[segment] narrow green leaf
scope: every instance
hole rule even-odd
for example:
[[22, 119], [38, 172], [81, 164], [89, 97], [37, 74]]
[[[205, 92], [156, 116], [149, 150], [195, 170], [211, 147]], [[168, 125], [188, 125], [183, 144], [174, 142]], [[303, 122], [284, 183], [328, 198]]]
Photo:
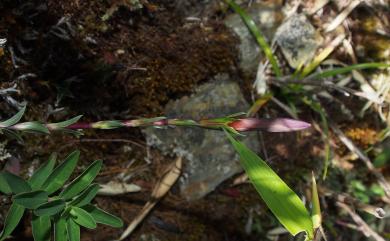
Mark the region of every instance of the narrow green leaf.
[[97, 194], [100, 188], [99, 184], [93, 183], [95, 184], [92, 184], [70, 202], [70, 205], [78, 207], [81, 207], [86, 205], [90, 203], [92, 200]]
[[103, 163], [101, 160], [98, 160], [94, 162], [79, 176], [66, 187], [59, 196], [64, 199], [67, 200], [72, 198], [78, 194], [82, 191], [89, 185], [90, 185], [95, 178], [99, 172], [101, 168]]
[[32, 218], [32, 231], [34, 239], [34, 241], [50, 241], [51, 231], [51, 223], [50, 216], [39, 216], [33, 215]]
[[32, 122], [26, 122], [17, 124], [13, 126], [13, 129], [17, 130], [30, 132], [34, 133], [49, 134], [49, 130], [48, 129], [44, 124], [34, 121]]
[[321, 210], [320, 205], [317, 187], [316, 181], [314, 175], [314, 173], [312, 173], [312, 214], [311, 214], [313, 226], [315, 229], [320, 228], [322, 220]]
[[268, 44], [265, 38], [251, 17], [237, 4], [232, 0], [225, 0], [225, 1], [235, 12], [239, 14], [250, 31], [254, 36], [257, 42], [264, 52], [267, 58], [270, 62], [273, 69], [277, 77], [281, 77], [281, 71], [274, 55], [271, 48]]
[[72, 207], [70, 211], [70, 214], [73, 220], [80, 225], [87, 228], [92, 229], [96, 228], [97, 226], [96, 222], [95, 221], [91, 215], [89, 213], [82, 209], [77, 207]]
[[54, 227], [54, 240], [57, 241], [66, 241], [68, 240], [67, 233], [67, 222], [65, 218], [66, 217], [59, 217], [55, 220]]
[[56, 214], [64, 210], [65, 206], [65, 201], [61, 199], [57, 199], [57, 200], [50, 201], [43, 204], [39, 206], [34, 210], [34, 214], [38, 216], [51, 216]]
[[326, 111], [324, 109], [320, 103], [321, 102], [316, 102], [306, 96], [301, 98], [303, 102], [304, 103], [309, 106], [312, 110], [316, 112], [320, 115], [322, 128], [323, 129], [324, 149], [325, 154], [323, 170], [323, 180], [325, 180], [327, 176], [330, 160], [331, 153], [329, 133], [329, 128]]
[[53, 170], [54, 166], [55, 166], [56, 160], [57, 155], [54, 152], [49, 158], [49, 160], [36, 171], [34, 173], [31, 177], [28, 182], [32, 188], [34, 190], [39, 189], [47, 179]]
[[284, 227], [293, 235], [295, 235], [305, 230], [309, 238], [313, 238], [313, 225], [309, 213], [300, 199], [276, 173], [257, 155], [243, 144], [235, 139], [226, 131], [224, 131], [232, 144], [239, 155], [241, 163], [255, 188], [267, 205]]
[[68, 240], [71, 241], [80, 241], [80, 228], [79, 224], [78, 224], [71, 218], [70, 217], [67, 221], [67, 226]]
[[31, 188], [27, 182], [20, 177], [15, 175], [11, 173], [6, 171], [2, 171], [1, 173], [0, 171], [0, 180], [4, 180], [5, 181], [3, 184], [1, 189], [4, 191], [9, 191], [12, 193], [19, 194], [17, 193], [27, 192], [31, 191]]
[[99, 223], [110, 226], [115, 228], [119, 228], [123, 227], [123, 222], [120, 218], [113, 215], [93, 205], [90, 204], [83, 207], [82, 208], [88, 212], [93, 218], [97, 223]]
[[308, 78], [313, 79], [320, 79], [330, 77], [341, 74], [344, 74], [350, 72], [354, 70], [364, 69], [375, 68], [386, 68], [390, 67], [390, 64], [382, 63], [359, 63], [361, 64], [356, 64], [344, 67], [331, 69], [332, 70], [326, 70], [322, 72], [314, 74]]
[[25, 210], [26, 209], [21, 206], [15, 203], [13, 203], [10, 208], [7, 215], [5, 220], [3, 229], [0, 235], [0, 241], [1, 241], [7, 238], [13, 231], [19, 223], [23, 216]]
[[83, 115], [79, 115], [77, 116], [72, 118], [68, 120], [61, 122], [48, 124], [48, 127], [51, 129], [59, 130], [67, 127], [79, 121], [82, 116]]
[[59, 164], [49, 176], [42, 186], [42, 188], [50, 194], [54, 193], [56, 191], [61, 188], [68, 179], [72, 173], [78, 161], [80, 153], [79, 151], [75, 151], [68, 155], [67, 158], [60, 164]]
[[46, 202], [48, 201], [48, 195], [45, 191], [39, 190], [37, 191], [35, 191], [23, 193], [18, 194], [13, 197], [14, 202], [26, 208], [30, 209], [34, 209]]
[[26, 105], [25, 105], [13, 116], [9, 119], [5, 121], [1, 122], [0, 123], [0, 128], [8, 127], [14, 125], [19, 122], [23, 115], [26, 109]]

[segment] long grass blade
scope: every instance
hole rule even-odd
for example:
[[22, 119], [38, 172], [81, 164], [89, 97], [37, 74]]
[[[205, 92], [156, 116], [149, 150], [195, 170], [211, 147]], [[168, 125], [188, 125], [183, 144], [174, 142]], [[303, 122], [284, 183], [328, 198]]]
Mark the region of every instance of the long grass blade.
[[320, 79], [335, 76], [340, 74], [344, 74], [350, 72], [354, 70], [368, 69], [375, 68], [389, 68], [390, 64], [382, 63], [363, 63], [359, 64], [356, 64], [344, 67], [337, 68], [329, 70], [324, 71], [320, 73], [313, 74], [313, 75], [308, 78], [312, 79]]
[[251, 17], [237, 4], [234, 1], [230, 0], [225, 0], [225, 1], [235, 12], [239, 14], [250, 31], [254, 36], [257, 42], [264, 52], [267, 58], [270, 62], [273, 70], [275, 73], [277, 77], [281, 77], [282, 75], [280, 68], [273, 53], [271, 48], [265, 39], [265, 38]]
[[225, 130], [225, 133], [239, 155], [241, 163], [249, 178], [257, 191], [273, 213], [281, 223], [292, 235], [296, 235], [301, 232], [306, 232], [308, 240], [313, 238], [313, 224], [309, 213], [300, 199], [294, 192], [262, 159], [240, 142], [236, 140]]

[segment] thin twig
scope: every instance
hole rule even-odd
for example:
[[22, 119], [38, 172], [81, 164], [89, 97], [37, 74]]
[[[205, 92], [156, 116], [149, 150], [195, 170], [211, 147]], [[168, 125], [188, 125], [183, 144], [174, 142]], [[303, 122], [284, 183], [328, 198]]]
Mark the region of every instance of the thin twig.
[[371, 228], [362, 218], [347, 205], [341, 202], [336, 202], [336, 205], [345, 210], [351, 217], [357, 225], [359, 231], [360, 231], [367, 237], [371, 237], [377, 241], [384, 241], [386, 240], [382, 237], [372, 229]]
[[343, 23], [343, 22], [348, 16], [362, 1], [363, 0], [354, 0], [331, 22], [325, 30], [325, 33], [330, 32], [336, 29], [339, 25]]

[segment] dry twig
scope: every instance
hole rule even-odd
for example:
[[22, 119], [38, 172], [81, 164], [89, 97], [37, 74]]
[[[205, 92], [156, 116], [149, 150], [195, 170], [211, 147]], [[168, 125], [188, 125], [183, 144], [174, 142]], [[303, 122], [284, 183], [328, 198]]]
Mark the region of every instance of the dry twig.
[[386, 240], [373, 230], [370, 227], [362, 218], [347, 205], [344, 203], [340, 202], [336, 202], [336, 205], [345, 210], [351, 217], [357, 225], [358, 230], [362, 232], [366, 237], [371, 237], [377, 241], [384, 241]]

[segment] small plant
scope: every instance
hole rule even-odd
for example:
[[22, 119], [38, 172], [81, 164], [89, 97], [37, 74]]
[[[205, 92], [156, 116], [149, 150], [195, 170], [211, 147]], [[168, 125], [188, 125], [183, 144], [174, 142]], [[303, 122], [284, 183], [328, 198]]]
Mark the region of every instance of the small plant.
[[[24, 106], [19, 112], [9, 119], [0, 123], [0, 131], [15, 138], [22, 140], [18, 132], [29, 132], [45, 134], [49, 134], [54, 131], [59, 131], [69, 133], [82, 134], [82, 129], [108, 129], [138, 127], [148, 127], [166, 128], [174, 126], [183, 126], [224, 131], [227, 137], [239, 155], [243, 167], [258, 192], [267, 205], [277, 218], [291, 234], [295, 235], [305, 231], [307, 240], [312, 240], [317, 226], [313, 224], [311, 216], [320, 215], [319, 211], [310, 214], [299, 197], [263, 160], [236, 138], [243, 135], [242, 132], [261, 130], [272, 132], [287, 132], [296, 131], [308, 128], [310, 124], [302, 121], [284, 118], [268, 119], [253, 118], [245, 117], [246, 113], [239, 113], [219, 118], [199, 120], [177, 119], [170, 119], [163, 117], [129, 120], [110, 120], [91, 123], [78, 122], [81, 116], [75, 117], [66, 121], [55, 123], [25, 122], [19, 123], [26, 109]], [[33, 210], [33, 223], [34, 237], [49, 237], [50, 227], [43, 233], [42, 228], [37, 228], [37, 225], [50, 223], [54, 224], [55, 241], [67, 241], [66, 237], [71, 241], [79, 239], [79, 225], [89, 228], [94, 228], [97, 221], [117, 227], [122, 225], [120, 220], [108, 214], [103, 215], [103, 211], [87, 204], [91, 201], [98, 191], [98, 184], [91, 184], [101, 166], [101, 162], [95, 162], [82, 174], [67, 186], [59, 195], [49, 198], [49, 196], [61, 188], [69, 177], [76, 164], [79, 153], [73, 153], [49, 175], [54, 166], [51, 160], [36, 173], [49, 169], [42, 174], [35, 174], [31, 179], [45, 179], [38, 185], [34, 186], [9, 173], [5, 173], [0, 177], [7, 181], [8, 185], [4, 185], [0, 190], [9, 194], [16, 194], [13, 198], [14, 203], [9, 212], [1, 239], [10, 234], [20, 220], [25, 208]], [[36, 241], [47, 240], [36, 238]], [[37, 175], [43, 176], [40, 178], [34, 177]]]
[[0, 236], [0, 241], [8, 237], [16, 227], [26, 210], [30, 211], [32, 215], [31, 223], [33, 236], [35, 241], [47, 241], [51, 240], [51, 234], [53, 230], [55, 241], [80, 241], [80, 226], [91, 229], [96, 228], [98, 222], [99, 223], [118, 228], [122, 227], [123, 223], [121, 219], [102, 210], [91, 204], [99, 189], [99, 185], [93, 182], [100, 170], [103, 164], [101, 160], [97, 160], [90, 165], [76, 178], [64, 187], [76, 166], [79, 159], [80, 151], [74, 151], [65, 158], [60, 164], [55, 167], [56, 159], [56, 154], [51, 155], [47, 162], [43, 165], [26, 181], [18, 176], [8, 172], [0, 172], [0, 191], [7, 195], [12, 196], [12, 204], [6, 217], [3, 230]]

